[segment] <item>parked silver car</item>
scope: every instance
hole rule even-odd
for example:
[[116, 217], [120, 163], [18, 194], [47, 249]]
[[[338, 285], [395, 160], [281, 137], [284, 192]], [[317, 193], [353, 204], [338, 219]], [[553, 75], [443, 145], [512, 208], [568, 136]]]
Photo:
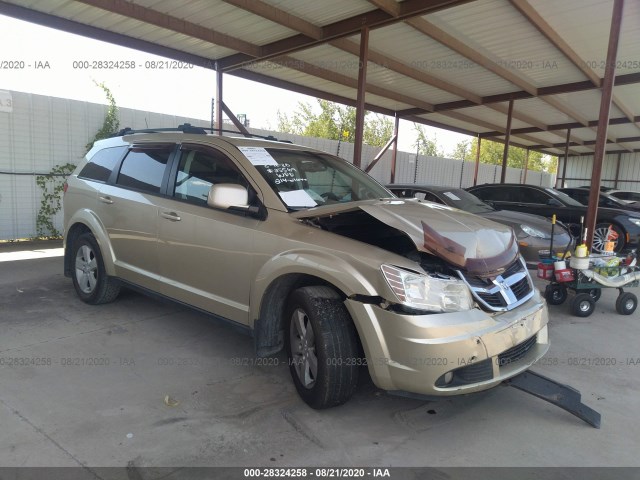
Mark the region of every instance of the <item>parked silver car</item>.
[[463, 189], [440, 186], [405, 184], [386, 185], [396, 195], [403, 198], [417, 198], [457, 208], [473, 214], [479, 215], [512, 228], [517, 236], [520, 253], [531, 268], [537, 266], [540, 256], [539, 251], [549, 251], [552, 247], [555, 252], [563, 252], [569, 248], [573, 240], [568, 228], [558, 221], [553, 229], [551, 220], [541, 216], [527, 213], [504, 210], [498, 210], [484, 202], [472, 194]]
[[523, 371], [543, 356], [548, 349], [547, 308], [518, 253], [517, 241], [511, 229], [478, 216], [415, 199], [399, 199], [359, 169], [330, 154], [282, 142], [208, 135], [191, 128], [183, 128], [184, 133], [130, 133], [97, 142], [67, 181], [64, 199], [65, 245], [65, 274], [72, 278], [78, 296], [87, 303], [97, 304], [115, 300], [121, 286], [130, 286], [184, 303], [235, 324], [253, 336], [258, 356], [271, 356], [286, 348], [292, 379], [300, 396], [315, 409], [343, 404], [353, 394], [361, 368], [367, 368], [375, 384], [382, 389], [434, 395], [455, 395], [487, 389]]

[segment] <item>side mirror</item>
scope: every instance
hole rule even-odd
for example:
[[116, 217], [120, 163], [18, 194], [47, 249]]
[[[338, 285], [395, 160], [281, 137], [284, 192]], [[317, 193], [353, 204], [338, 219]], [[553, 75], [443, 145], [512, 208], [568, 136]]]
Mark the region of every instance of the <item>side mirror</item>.
[[223, 183], [219, 184], [211, 185], [208, 195], [207, 202], [208, 206], [216, 208], [226, 209], [230, 207], [244, 208], [248, 209], [248, 192], [246, 188], [238, 184]]
[[554, 198], [550, 198], [547, 203], [547, 205], [554, 206], [558, 206], [560, 207], [564, 205], [558, 200]]

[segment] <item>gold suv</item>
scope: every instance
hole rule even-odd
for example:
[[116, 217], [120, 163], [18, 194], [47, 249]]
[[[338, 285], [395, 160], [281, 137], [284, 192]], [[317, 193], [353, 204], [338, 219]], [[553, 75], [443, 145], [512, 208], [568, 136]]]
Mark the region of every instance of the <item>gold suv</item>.
[[112, 138], [97, 142], [67, 181], [64, 199], [65, 245], [64, 274], [70, 277], [81, 300], [94, 305], [115, 300], [122, 286], [130, 286], [186, 304], [242, 327], [254, 338], [257, 356], [272, 356], [285, 348], [293, 381], [300, 396], [315, 409], [343, 404], [355, 391], [358, 375], [366, 367], [375, 384], [384, 390], [429, 395], [456, 395], [487, 389], [527, 369], [548, 351], [547, 309], [518, 252], [517, 240], [510, 228], [472, 214], [418, 199], [399, 199], [369, 176], [342, 159], [317, 150], [273, 140], [240, 138], [206, 134], [203, 130], [186, 125], [172, 131], [124, 131]]

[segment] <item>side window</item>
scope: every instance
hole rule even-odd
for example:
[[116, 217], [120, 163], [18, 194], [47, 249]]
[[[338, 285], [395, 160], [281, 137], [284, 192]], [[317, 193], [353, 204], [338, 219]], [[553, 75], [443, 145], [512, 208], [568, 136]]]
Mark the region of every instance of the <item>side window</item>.
[[[585, 205], [589, 202], [588, 201], [589, 193], [577, 192], [573, 191], [569, 196], [573, 198], [577, 201]], [[607, 200], [600, 196], [601, 200], [601, 204], [603, 200]]]
[[206, 205], [209, 191], [212, 185], [223, 183], [239, 184], [246, 187], [247, 183], [242, 174], [232, 162], [221, 153], [211, 149], [203, 150], [186, 148], [182, 148], [173, 195], [177, 198]]
[[423, 194], [424, 196], [424, 200], [440, 204], [444, 204], [444, 202], [438, 197], [432, 193], [428, 192], [424, 192]]
[[121, 186], [127, 187], [151, 193], [159, 193], [161, 188], [166, 166], [174, 145], [171, 146], [150, 148], [138, 147], [131, 149], [123, 161], [116, 183]]
[[472, 193], [478, 197], [483, 200], [496, 201], [513, 201], [507, 197], [505, 188], [493, 188], [489, 187], [487, 188], [481, 188], [473, 191]]
[[547, 205], [549, 204], [549, 200], [553, 197], [541, 191], [530, 188], [524, 188], [518, 189], [521, 198], [520, 202], [525, 203]]
[[125, 146], [120, 146], [118, 147], [104, 148], [94, 154], [78, 175], [79, 177], [102, 182], [107, 182], [118, 161], [119, 161], [127, 147]]

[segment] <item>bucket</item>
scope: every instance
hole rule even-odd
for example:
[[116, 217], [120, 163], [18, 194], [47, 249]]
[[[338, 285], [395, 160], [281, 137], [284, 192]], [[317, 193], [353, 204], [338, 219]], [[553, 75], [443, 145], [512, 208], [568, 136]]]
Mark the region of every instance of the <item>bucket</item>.
[[586, 257], [588, 252], [587, 247], [585, 244], [581, 244], [576, 247], [575, 253], [575, 257], [583, 258]]
[[555, 277], [556, 281], [560, 283], [565, 282], [573, 281], [574, 279], [573, 271], [570, 269], [565, 269], [567, 268], [564, 269], [555, 271]]
[[537, 277], [546, 280], [552, 280], [553, 276], [553, 273], [554, 269], [553, 264], [540, 262], [538, 264]]
[[554, 262], [554, 270], [558, 271], [559, 270], [564, 270], [568, 267], [566, 267], [566, 262], [564, 261], [558, 261]]
[[590, 259], [587, 257], [582, 258], [580, 257], [575, 256], [570, 258], [570, 267], [579, 270], [585, 270], [589, 268]]

